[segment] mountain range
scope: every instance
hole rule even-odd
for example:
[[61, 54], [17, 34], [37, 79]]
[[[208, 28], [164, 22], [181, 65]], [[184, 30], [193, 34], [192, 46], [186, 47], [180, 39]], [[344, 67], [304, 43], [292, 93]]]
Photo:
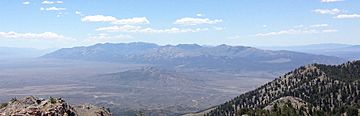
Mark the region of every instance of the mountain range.
[[303, 65], [313, 63], [337, 64], [345, 61], [344, 59], [332, 56], [318, 55], [296, 52], [282, 50], [278, 51], [264, 50], [251, 47], [222, 45], [216, 46], [202, 46], [195, 44], [190, 44], [168, 45], [162, 46], [154, 44], [137, 42], [138, 43], [122, 43], [114, 44], [110, 43], [102, 44], [97, 44], [92, 46], [68, 48], [61, 49], [43, 56], [42, 58], [69, 59], [74, 60], [104, 61], [111, 62], [122, 62], [141, 63], [150, 64], [162, 67], [171, 68], [183, 68], [190, 69], [188, 68], [217, 70], [230, 70], [237, 71], [241, 70], [272, 71], [279, 71], [290, 70]]
[[331, 43], [327, 43], [329, 44], [315, 44], [299, 46], [294, 46], [276, 47], [261, 47], [261, 48], [273, 50], [286, 50], [300, 52], [314, 54], [325, 55], [330, 56], [334, 56], [342, 58], [349, 60], [359, 60], [360, 58], [360, 46], [358, 45], [339, 44]]
[[205, 111], [197, 114], [209, 116], [240, 116], [244, 115], [261, 116], [265, 115], [270, 116], [284, 115], [295, 116], [299, 115], [304, 116], [333, 115], [337, 116], [344, 115], [349, 116], [358, 115], [359, 106], [360, 100], [359, 96], [360, 92], [360, 61], [352, 61], [354, 62], [349, 62], [339, 65], [333, 65], [313, 64], [301, 67], [294, 70], [252, 91], [243, 94], [225, 103]]

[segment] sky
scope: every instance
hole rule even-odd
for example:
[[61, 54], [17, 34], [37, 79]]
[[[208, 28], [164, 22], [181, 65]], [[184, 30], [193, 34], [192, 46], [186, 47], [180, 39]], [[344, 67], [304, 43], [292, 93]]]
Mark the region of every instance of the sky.
[[354, 44], [360, 44], [360, 0], [0, 0], [0, 47], [40, 48], [40, 49], [73, 47], [76, 46], [86, 46], [101, 43], [113, 43], [146, 42], [154, 43], [162, 45], [171, 44], [186, 44], [215, 45], [225, 44], [247, 46], [286, 46], [329, 43]]

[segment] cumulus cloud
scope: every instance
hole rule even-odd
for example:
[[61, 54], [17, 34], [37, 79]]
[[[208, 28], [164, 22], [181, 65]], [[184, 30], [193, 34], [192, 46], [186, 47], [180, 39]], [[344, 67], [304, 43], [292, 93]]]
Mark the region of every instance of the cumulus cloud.
[[322, 27], [328, 27], [330, 25], [326, 24], [313, 24], [315, 25], [311, 25], [310, 27], [315, 27], [313, 28]]
[[263, 33], [259, 33], [254, 36], [271, 36], [288, 35], [297, 35], [308, 34], [325, 33], [330, 33], [339, 31], [335, 29], [324, 28], [330, 26], [327, 24], [314, 24], [316, 25], [304, 26], [303, 26], [295, 28], [295, 27], [290, 29], [278, 31]]
[[35, 33], [25, 33], [9, 32], [0, 32], [0, 38], [11, 39], [62, 39], [66, 38], [62, 35], [55, 33], [51, 32]]
[[114, 17], [110, 16], [97, 15], [93, 15], [91, 16], [85, 16], [85, 17], [81, 19], [81, 21], [86, 22], [114, 22], [118, 20]]
[[31, 4], [30, 3], [29, 1], [25, 1], [23, 2], [22, 3], [22, 4], [27, 5]]
[[81, 19], [84, 22], [111, 22], [113, 24], [121, 24], [125, 25], [132, 24], [148, 24], [151, 22], [145, 17], [138, 17], [122, 19], [118, 19], [112, 16], [97, 15], [93, 15], [91, 16], [86, 16]]
[[329, 14], [333, 15], [341, 13], [342, 11], [336, 8], [332, 9], [315, 9], [314, 12], [321, 14]]
[[43, 8], [44, 7], [40, 8], [40, 10], [51, 11], [62, 11], [67, 9], [65, 8], [61, 8], [55, 7]]
[[198, 18], [184, 17], [186, 18], [177, 19], [174, 23], [174, 24], [183, 25], [193, 25], [208, 24], [215, 24], [220, 23], [223, 21], [220, 19], [216, 19], [212, 20], [207, 18]]
[[339, 30], [333, 29], [324, 29], [326, 30], [322, 30], [322, 32], [326, 33], [337, 32]]
[[351, 19], [360, 18], [360, 14], [341, 14], [339, 15], [338, 15], [334, 18], [341, 19]]
[[123, 19], [119, 19], [112, 23], [115, 24], [148, 24], [151, 22], [145, 17], [135, 17], [133, 18]]
[[195, 32], [206, 31], [209, 29], [207, 28], [193, 28], [195, 29], [189, 28], [185, 29], [177, 28], [159, 29], [148, 28], [144, 28], [139, 26], [125, 25], [121, 26], [118, 26], [102, 27], [95, 30], [99, 31], [116, 32], [122, 32], [143, 33], [178, 33]]
[[256, 36], [270, 36], [283, 35], [298, 34], [304, 34], [311, 33], [315, 33], [315, 30], [309, 30], [303, 31], [305, 30], [291, 29], [287, 29], [289, 30], [284, 30], [276, 32], [260, 33], [256, 34]]
[[75, 11], [75, 14], [77, 15], [81, 15], [83, 14], [79, 11]]
[[102, 31], [117, 32], [136, 32], [142, 29], [140, 26], [125, 25], [123, 26], [115, 26], [103, 27], [95, 29], [98, 31]]
[[42, 4], [63, 4], [65, 2], [61, 1], [43, 1]]
[[329, 3], [336, 2], [345, 1], [343, 0], [321, 0], [321, 2], [325, 3]]
[[[57, 33], [51, 32], [41, 32], [37, 33], [29, 32], [15, 32], [12, 31], [8, 32], [0, 32], [0, 40], [7, 41], [9, 41], [8, 46], [28, 47], [31, 48], [38, 48], [42, 49], [47, 48], [59, 48], [75, 46], [77, 44], [78, 40], [74, 39], [76, 38], [67, 37]], [[20, 41], [22, 42], [18, 43], [16, 43]], [[41, 44], [41, 46], [38, 45]]]
[[276, 32], [263, 33], [259, 33], [255, 35], [258, 36], [270, 36], [285, 35], [291, 35], [306, 34], [322, 33], [336, 32], [338, 31], [334, 29], [328, 30], [314, 30], [316, 29], [308, 30], [294, 29], [290, 29], [288, 30], [284, 30]]
[[360, 18], [360, 14], [344, 14], [347, 13], [343, 11], [336, 8], [332, 9], [316, 9], [312, 11], [320, 14], [324, 14], [337, 15], [333, 18], [340, 19], [349, 19]]

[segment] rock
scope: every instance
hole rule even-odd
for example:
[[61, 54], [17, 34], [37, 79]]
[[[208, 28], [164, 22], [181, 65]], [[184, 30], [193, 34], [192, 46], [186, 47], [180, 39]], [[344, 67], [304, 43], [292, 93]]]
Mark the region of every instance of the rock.
[[49, 99], [40, 99], [36, 97], [32, 96], [31, 96], [20, 99], [13, 98], [10, 102], [1, 105], [0, 110], [0, 116], [26, 116], [30, 115], [37, 116], [111, 116], [112, 114], [108, 110], [104, 108], [100, 108], [92, 105], [86, 105], [76, 106], [74, 107], [70, 105], [60, 98], [54, 98], [50, 97]]

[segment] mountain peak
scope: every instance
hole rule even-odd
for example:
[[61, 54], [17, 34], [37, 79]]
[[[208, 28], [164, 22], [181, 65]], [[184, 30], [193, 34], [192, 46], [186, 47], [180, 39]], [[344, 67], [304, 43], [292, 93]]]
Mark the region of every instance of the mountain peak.
[[197, 44], [179, 44], [175, 46], [182, 49], [196, 49], [201, 48], [203, 47]]

